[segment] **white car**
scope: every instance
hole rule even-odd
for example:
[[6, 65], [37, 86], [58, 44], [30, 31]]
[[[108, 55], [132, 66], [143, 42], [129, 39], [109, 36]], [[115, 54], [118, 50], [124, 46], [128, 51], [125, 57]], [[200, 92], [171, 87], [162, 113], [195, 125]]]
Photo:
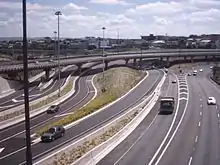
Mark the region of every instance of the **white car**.
[[213, 69], [213, 66], [210, 66], [210, 69]]
[[193, 73], [197, 73], [197, 70], [194, 70]]
[[213, 97], [208, 97], [208, 99], [207, 104], [210, 105], [216, 105], [216, 99]]
[[201, 72], [203, 72], [203, 69], [198, 70]]
[[173, 79], [175, 80], [172, 80], [172, 83], [177, 83], [177, 80]]

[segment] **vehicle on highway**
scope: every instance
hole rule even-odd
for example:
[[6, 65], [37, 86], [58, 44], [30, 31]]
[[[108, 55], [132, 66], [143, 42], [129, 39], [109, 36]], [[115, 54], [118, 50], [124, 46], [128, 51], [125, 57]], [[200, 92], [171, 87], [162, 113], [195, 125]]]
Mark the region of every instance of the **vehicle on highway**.
[[171, 83], [177, 83], [177, 80], [175, 79], [171, 81], [173, 82]]
[[193, 72], [193, 76], [196, 76], [197, 74], [197, 70], [194, 70]]
[[58, 105], [54, 105], [50, 106], [47, 110], [48, 115], [49, 114], [57, 112], [61, 109], [60, 108]]
[[50, 128], [45, 132], [43, 134], [41, 137], [41, 141], [44, 142], [54, 141], [56, 139], [64, 136], [65, 132], [65, 128], [62, 126], [54, 126]]
[[213, 66], [210, 66], [210, 69], [213, 69]]
[[35, 60], [35, 64], [39, 64], [39, 61]]
[[210, 105], [216, 105], [216, 99], [213, 97], [208, 97], [207, 104]]
[[49, 59], [49, 62], [54, 62], [54, 60], [53, 59]]
[[160, 101], [160, 105], [159, 112], [162, 113], [173, 113], [174, 109], [174, 103], [175, 105], [174, 97], [161, 97]]
[[203, 72], [203, 69], [198, 70], [201, 72]]
[[165, 73], [168, 73], [168, 69], [166, 67], [165, 69]]
[[193, 74], [189, 73], [188, 72], [188, 76], [191, 76]]

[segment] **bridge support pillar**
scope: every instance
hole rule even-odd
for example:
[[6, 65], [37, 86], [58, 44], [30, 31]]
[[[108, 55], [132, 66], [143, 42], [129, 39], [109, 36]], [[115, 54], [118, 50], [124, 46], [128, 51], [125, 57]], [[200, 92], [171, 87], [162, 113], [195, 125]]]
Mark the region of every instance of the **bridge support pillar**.
[[184, 60], [187, 60], [187, 56], [184, 56]]
[[212, 56], [213, 61], [215, 58], [215, 56]]
[[46, 80], [49, 80], [50, 73], [50, 69], [46, 69], [44, 70], [45, 72], [45, 76]]
[[191, 63], [195, 62], [194, 61], [194, 57], [191, 57]]
[[78, 72], [81, 73], [82, 68], [82, 64], [76, 64]]
[[208, 58], [207, 54], [205, 57], [206, 61]]
[[142, 58], [140, 58], [139, 65], [140, 69], [142, 66], [142, 60], [143, 62]]
[[134, 64], [135, 66], [137, 61], [135, 58], [133, 62]]
[[160, 61], [163, 61], [163, 57], [160, 57]]
[[108, 61], [103, 62], [105, 63], [105, 67], [104, 67], [106, 71], [108, 68]]
[[129, 60], [130, 59], [125, 59], [126, 66], [128, 64]]
[[166, 61], [169, 62], [169, 57], [166, 57]]

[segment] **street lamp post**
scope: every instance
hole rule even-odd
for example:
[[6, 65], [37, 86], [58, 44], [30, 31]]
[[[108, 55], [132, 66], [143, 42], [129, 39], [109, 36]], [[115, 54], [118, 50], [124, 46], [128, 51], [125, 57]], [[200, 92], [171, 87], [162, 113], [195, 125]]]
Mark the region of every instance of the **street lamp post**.
[[56, 50], [56, 44], [57, 40], [56, 39], [57, 31], [54, 31], [54, 55], [57, 55]]
[[62, 15], [61, 11], [57, 11], [56, 13], [55, 11], [55, 15], [59, 16], [58, 17], [58, 26], [57, 24], [58, 28], [58, 41], [57, 48], [58, 62], [58, 76], [59, 86], [58, 97], [60, 97], [60, 84], [61, 86], [60, 81], [60, 15]]
[[26, 164], [28, 165], [32, 165], [32, 155], [31, 146], [30, 129], [30, 124], [29, 107], [29, 89], [28, 72], [28, 55], [27, 48], [28, 50], [27, 39], [27, 26], [26, 9], [26, 0], [23, 0], [22, 3], [23, 22], [23, 58], [24, 76], [24, 97], [25, 103], [24, 101], [25, 107], [25, 125], [26, 141], [25, 139], [26, 145]]
[[119, 28], [117, 28], [117, 51], [119, 54]]
[[104, 55], [105, 57], [104, 52], [104, 43], [105, 33], [105, 29], [107, 28], [103, 27], [102, 26], [103, 34], [103, 43], [102, 47], [103, 45], [102, 50], [103, 64], [103, 79], [104, 81], [104, 76], [105, 64]]

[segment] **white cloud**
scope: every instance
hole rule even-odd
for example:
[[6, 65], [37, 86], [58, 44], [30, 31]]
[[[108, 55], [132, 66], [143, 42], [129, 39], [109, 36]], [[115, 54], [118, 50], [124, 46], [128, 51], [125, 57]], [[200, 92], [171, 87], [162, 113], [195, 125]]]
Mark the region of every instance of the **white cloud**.
[[[106, 26], [106, 37], [117, 37], [117, 28], [120, 28], [120, 36], [124, 38], [140, 38], [140, 35], [147, 35], [151, 33], [157, 34], [180, 35], [188, 35], [192, 33], [196, 33], [200, 34], [205, 33], [220, 33], [219, 29], [220, 25], [219, 18], [220, 20], [220, 1], [214, 0], [191, 0], [161, 1], [134, 5], [125, 7], [124, 5], [129, 3], [125, 0], [91, 0], [92, 3], [112, 4], [111, 5], [105, 5], [101, 9], [98, 7], [92, 8], [88, 2], [88, 6], [79, 5], [72, 3], [57, 6], [49, 5], [45, 5], [37, 3], [27, 3], [28, 13], [27, 12], [28, 23], [28, 34], [30, 37], [43, 36], [53, 36], [53, 32], [57, 27], [57, 17], [53, 14], [58, 9], [62, 11], [62, 15], [60, 19], [61, 36], [66, 37], [102, 36], [102, 32], [101, 27]], [[0, 30], [2, 36], [22, 36], [21, 25], [22, 18], [21, 11], [21, 3], [17, 2], [0, 1]], [[116, 6], [110, 6], [113, 5], [117, 5], [121, 10], [114, 11]], [[107, 13], [104, 9], [112, 9], [112, 10]]]
[[90, 0], [90, 3], [102, 4], [113, 5], [126, 5], [124, 6], [128, 5], [130, 5], [132, 4], [122, 0]]

